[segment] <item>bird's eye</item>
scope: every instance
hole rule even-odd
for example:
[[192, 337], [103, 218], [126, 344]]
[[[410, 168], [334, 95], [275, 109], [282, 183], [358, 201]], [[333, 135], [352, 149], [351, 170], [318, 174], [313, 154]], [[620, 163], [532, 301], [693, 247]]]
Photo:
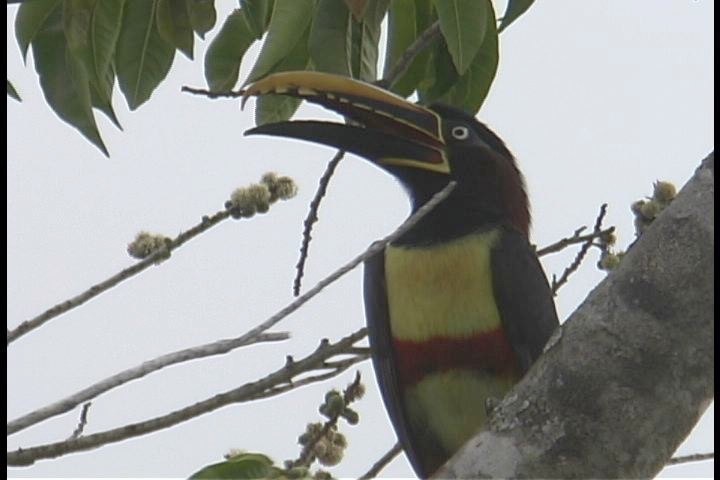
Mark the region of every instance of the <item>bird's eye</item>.
[[454, 138], [459, 140], [463, 140], [467, 139], [469, 135], [469, 131], [467, 127], [461, 126], [456, 126], [452, 128], [451, 133]]

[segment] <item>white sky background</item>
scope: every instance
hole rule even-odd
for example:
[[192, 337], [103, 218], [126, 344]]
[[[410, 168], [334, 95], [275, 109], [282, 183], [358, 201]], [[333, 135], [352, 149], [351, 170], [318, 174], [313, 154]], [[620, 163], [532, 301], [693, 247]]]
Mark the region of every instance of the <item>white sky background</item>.
[[[180, 85], [205, 86], [201, 60], [208, 42], [198, 42], [194, 64], [178, 54], [169, 77], [146, 104], [132, 114], [117, 90], [114, 104], [125, 131], [119, 132], [99, 114], [100, 129], [112, 156], [110, 160], [51, 112], [40, 92], [32, 61], [24, 68], [12, 31], [16, 7], [8, 7], [8, 74], [24, 101], [8, 100], [8, 325], [12, 327], [131, 264], [124, 247], [141, 228], [174, 236], [220, 208], [233, 189], [257, 181], [266, 170], [293, 176], [301, 188], [298, 197], [248, 221], [228, 221], [177, 250], [171, 259], [17, 341], [8, 350], [8, 419], [15, 418], [119, 371], [163, 353], [243, 333], [289, 302], [303, 218], [332, 149], [297, 141], [241, 136], [252, 123], [252, 108], [241, 111], [233, 100], [213, 101], [180, 93]], [[538, 3], [501, 36], [501, 68], [480, 115], [513, 149], [527, 180], [534, 216], [533, 242], [543, 246], [593, 222], [601, 202], [610, 204], [606, 225], [617, 225], [621, 247], [634, 239], [630, 203], [651, 192], [653, 180], [665, 179], [681, 187], [713, 146], [713, 1], [558, 1]], [[159, 433], [7, 472], [11, 476], [164, 476], [183, 477], [220, 458], [231, 447], [267, 453], [278, 461], [298, 456], [295, 440], [307, 422], [320, 420], [316, 409], [329, 387], [343, 388], [354, 376], [352, 369], [336, 379], [273, 399], [229, 407]], [[289, 342], [241, 349], [224, 356], [176, 366], [116, 390], [92, 402], [86, 434], [159, 415], [235, 387], [281, 366], [287, 353], [300, 357], [312, 351], [320, 337], [339, 338], [363, 325], [361, 269], [357, 269], [275, 328], [293, 334]], [[362, 160], [349, 156], [339, 167], [320, 212], [303, 285], [309, 287], [395, 227], [408, 215], [406, 196], [392, 178]], [[369, 362], [360, 367], [369, 392], [355, 407], [362, 417], [358, 427], [342, 426], [351, 443], [344, 462], [332, 472], [340, 477], [359, 476], [395, 442], [378, 395]], [[565, 319], [605, 274], [595, 269], [595, 250], [557, 298], [559, 314]], [[66, 439], [77, 425], [77, 410], [9, 438], [8, 449]], [[678, 453], [700, 453], [714, 450], [713, 407]], [[713, 461], [665, 469], [663, 477], [713, 477]], [[542, 259], [548, 275], [561, 272], [575, 256], [575, 250]], [[387, 477], [411, 477], [410, 467], [402, 456], [382, 472]], [[302, 107], [299, 117], [338, 118], [317, 107]], [[206, 37], [211, 40], [234, 2], [220, 1], [218, 26]], [[248, 72], [257, 50], [253, 50], [240, 75]]]

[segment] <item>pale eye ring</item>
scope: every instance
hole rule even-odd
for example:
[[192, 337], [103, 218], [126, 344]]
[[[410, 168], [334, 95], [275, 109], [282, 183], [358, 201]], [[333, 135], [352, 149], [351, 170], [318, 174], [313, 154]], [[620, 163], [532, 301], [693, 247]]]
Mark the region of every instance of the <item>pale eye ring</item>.
[[451, 133], [454, 138], [460, 140], [464, 140], [468, 138], [469, 136], [469, 130], [467, 127], [461, 126], [456, 126], [452, 128]]

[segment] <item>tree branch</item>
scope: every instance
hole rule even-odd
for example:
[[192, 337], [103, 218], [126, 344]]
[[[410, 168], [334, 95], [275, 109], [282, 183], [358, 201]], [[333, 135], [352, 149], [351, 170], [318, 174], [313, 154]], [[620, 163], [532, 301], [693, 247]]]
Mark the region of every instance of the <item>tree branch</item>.
[[394, 446], [389, 449], [379, 460], [375, 462], [371, 468], [364, 474], [358, 480], [368, 480], [376, 478], [378, 473], [393, 460], [396, 456], [402, 452], [402, 447], [398, 441]]
[[90, 408], [93, 402], [86, 402], [82, 407], [78, 424], [75, 430], [74, 430], [69, 438], [72, 439], [77, 438], [83, 434], [84, 429], [87, 424], [87, 415]]
[[581, 227], [570, 237], [563, 238], [547, 246], [536, 250], [537, 257], [559, 252], [570, 246], [577, 244], [581, 244], [589, 241], [591, 242], [597, 239], [602, 238], [615, 232], [615, 227], [611, 227], [584, 235], [580, 235], [587, 227]]
[[172, 365], [211, 356], [224, 354], [241, 347], [259, 343], [281, 341], [290, 338], [289, 332], [274, 332], [270, 333], [261, 333], [254, 336], [244, 335], [234, 339], [224, 339], [214, 342], [172, 352], [161, 356], [120, 372], [51, 404], [24, 415], [7, 423], [7, 435], [13, 434], [38, 423], [71, 410], [77, 406], [131, 381], [138, 379]]
[[586, 300], [552, 336], [543, 355], [524, 378], [491, 413], [486, 429], [475, 435], [434, 477], [444, 478], [654, 478], [711, 403], [714, 395], [714, 154], [709, 155], [669, 207], [662, 212], [623, 259], [619, 267], [594, 289]]
[[672, 458], [668, 461], [666, 465], [676, 465], [686, 463], [710, 460], [714, 459], [714, 452], [710, 452], [712, 453], [696, 454], [676, 457]]
[[52, 307], [41, 314], [20, 324], [14, 329], [7, 332], [7, 341], [8, 345], [22, 336], [41, 326], [50, 320], [68, 311], [81, 305], [150, 267], [167, 259], [170, 253], [191, 239], [208, 230], [222, 221], [230, 217], [230, 211], [223, 210], [209, 217], [204, 215], [201, 222], [188, 230], [179, 234], [176, 238], [170, 241], [167, 249], [157, 251], [146, 258], [123, 270], [103, 281], [92, 286], [87, 290], [67, 300]]
[[[41, 459], [55, 458], [70, 453], [93, 449], [111, 443], [117, 442], [167, 428], [231, 404], [249, 401], [266, 396], [265, 392], [274, 390], [279, 386], [290, 384], [296, 375], [315, 369], [324, 370], [324, 361], [338, 354], [343, 354], [344, 350], [366, 336], [367, 330], [363, 328], [333, 344], [324, 339], [318, 348], [312, 353], [300, 360], [288, 363], [274, 372], [259, 380], [247, 383], [237, 388], [227, 391], [165, 415], [106, 431], [54, 443], [27, 448], [20, 448], [7, 454], [7, 466], [23, 466], [30, 465]], [[335, 367], [335, 374], [340, 373], [357, 362], [346, 362], [343, 368]], [[275, 393], [282, 393], [285, 389], [278, 389]]]
[[607, 204], [603, 204], [600, 208], [600, 211], [595, 223], [593, 231], [594, 237], [587, 239], [582, 245], [573, 262], [564, 271], [559, 280], [553, 274], [551, 285], [551, 290], [554, 296], [556, 295], [558, 290], [567, 282], [571, 274], [575, 272], [579, 267], [593, 243], [593, 239], [599, 236], [602, 232], [602, 223], [607, 211]]
[[255, 341], [268, 330], [323, 290], [326, 287], [353, 269], [362, 262], [384, 250], [385, 246], [407, 231], [448, 196], [455, 186], [455, 182], [451, 182], [433, 197], [391, 234], [379, 241], [375, 242], [362, 253], [340, 268], [319, 282], [312, 288], [265, 321], [241, 336], [174, 352], [115, 375], [49, 406], [30, 413], [8, 423], [7, 430], [9, 435], [51, 417], [68, 411], [80, 404], [124, 383], [141, 377], [170, 365], [198, 358], [226, 353], [234, 349]]

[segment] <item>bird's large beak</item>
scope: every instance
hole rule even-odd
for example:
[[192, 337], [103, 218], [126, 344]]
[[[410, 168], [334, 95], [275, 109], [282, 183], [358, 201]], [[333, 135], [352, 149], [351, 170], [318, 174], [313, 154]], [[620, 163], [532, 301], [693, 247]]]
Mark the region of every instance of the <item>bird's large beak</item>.
[[449, 173], [449, 166], [445, 152], [445, 143], [442, 132], [441, 118], [433, 111], [407, 101], [403, 98], [369, 84], [340, 76], [316, 72], [299, 71], [274, 74], [252, 84], [245, 90], [242, 103], [244, 105], [249, 96], [276, 94], [288, 95], [321, 105], [350, 119], [353, 124], [349, 124], [315, 121], [291, 121], [267, 124], [247, 130], [244, 135], [262, 134], [288, 137], [312, 141], [350, 152], [368, 159], [382, 166], [401, 166], [418, 168], [443, 173]]

